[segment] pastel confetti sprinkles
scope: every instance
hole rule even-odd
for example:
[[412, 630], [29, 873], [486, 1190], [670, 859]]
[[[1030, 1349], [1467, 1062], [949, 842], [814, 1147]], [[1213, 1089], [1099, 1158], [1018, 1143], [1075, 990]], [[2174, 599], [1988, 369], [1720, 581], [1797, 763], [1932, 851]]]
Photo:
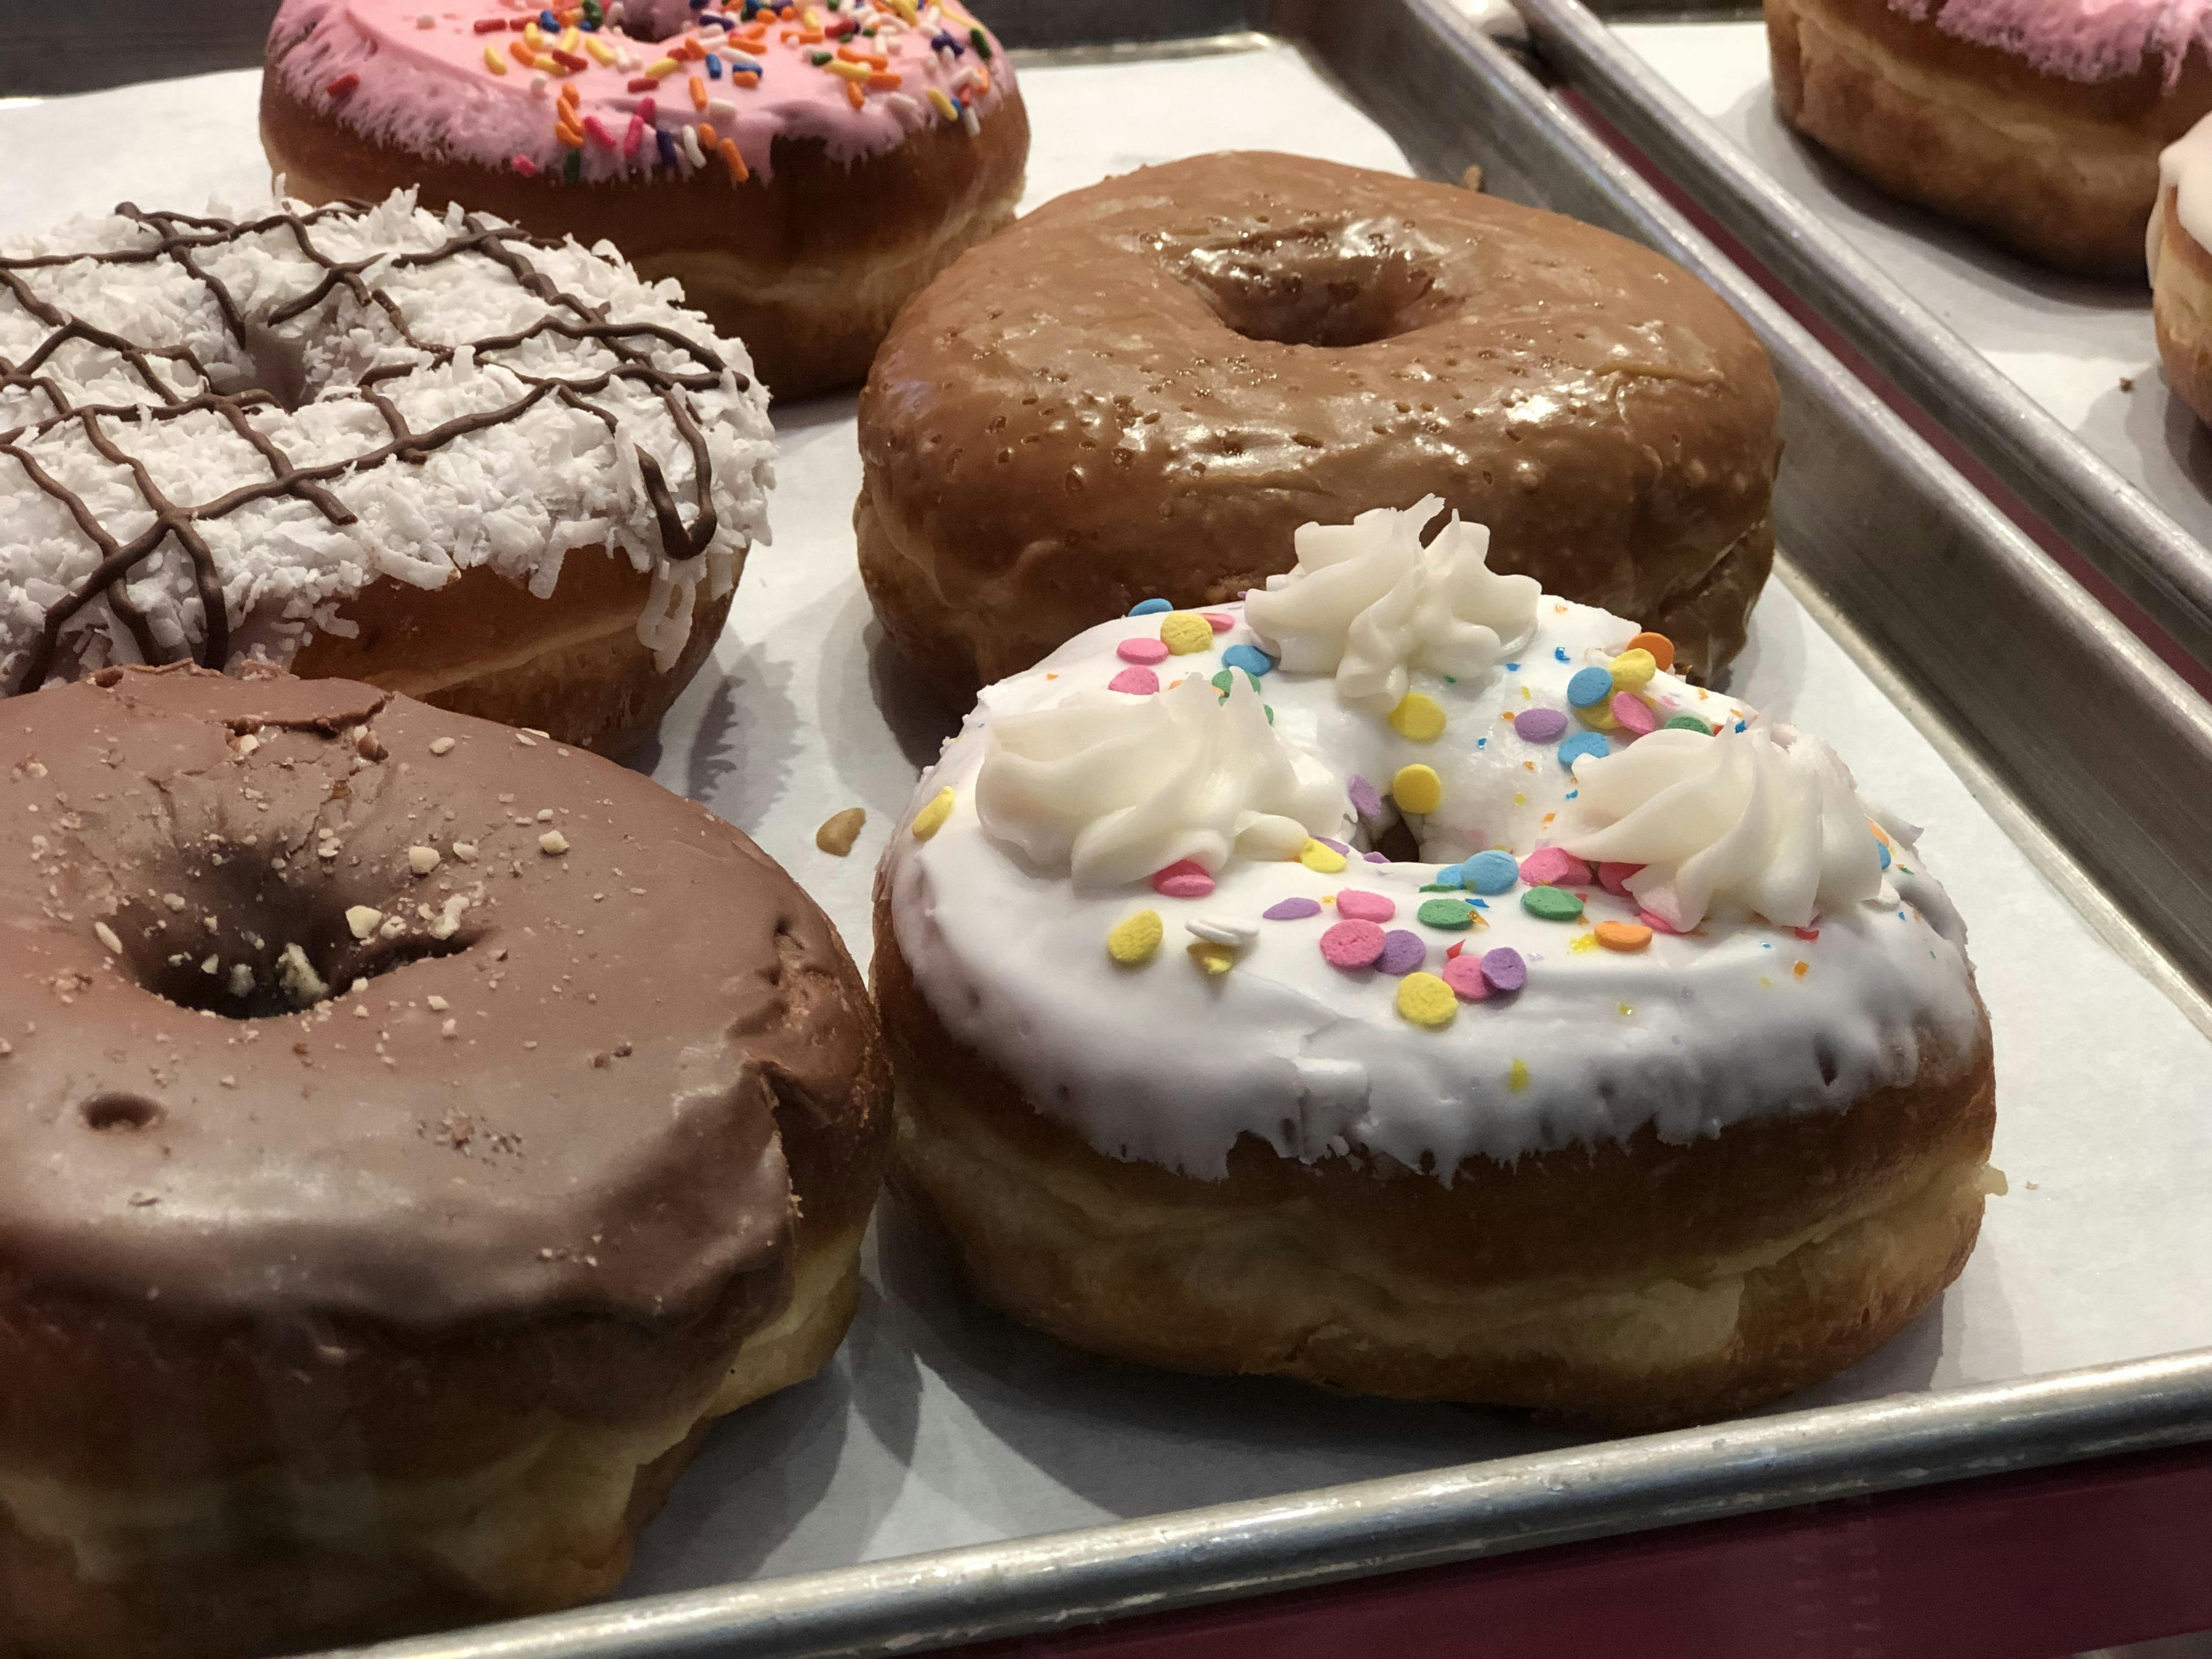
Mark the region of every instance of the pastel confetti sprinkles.
[[1656, 719], [1650, 705], [1632, 692], [1625, 690], [1616, 694], [1610, 705], [1611, 711], [1619, 726], [1636, 736], [1647, 735], [1658, 727]]
[[1389, 921], [1395, 916], [1397, 907], [1395, 902], [1382, 895], [1356, 889], [1344, 889], [1335, 896], [1338, 914], [1345, 918], [1380, 923]]
[[1380, 794], [1373, 784], [1363, 776], [1353, 775], [1347, 781], [1348, 798], [1355, 811], [1364, 819], [1374, 820], [1383, 817], [1383, 804]]
[[1345, 854], [1322, 841], [1309, 838], [1300, 854], [1297, 860], [1310, 869], [1322, 874], [1337, 874], [1344, 869], [1347, 861]]
[[1391, 710], [1388, 718], [1392, 728], [1411, 741], [1427, 742], [1436, 740], [1445, 729], [1446, 717], [1443, 709], [1433, 699], [1421, 693], [1407, 693]]
[[1558, 740], [1566, 731], [1569, 719], [1562, 711], [1548, 708], [1534, 708], [1519, 713], [1513, 720], [1513, 729], [1516, 735], [1530, 744], [1547, 744]]
[[1159, 639], [1166, 652], [1179, 655], [1192, 654], [1211, 649], [1215, 632], [1203, 616], [1189, 612], [1171, 612], [1164, 617], [1160, 624]]
[[1404, 975], [1422, 966], [1428, 951], [1425, 941], [1417, 934], [1407, 930], [1395, 929], [1385, 933], [1382, 950], [1374, 966], [1383, 974], [1394, 976]]
[[1276, 665], [1274, 659], [1255, 646], [1241, 643], [1227, 647], [1222, 653], [1222, 661], [1230, 668], [1241, 669], [1256, 678], [1273, 672]]
[[1461, 866], [1466, 884], [1483, 895], [1497, 895], [1510, 890], [1520, 881], [1520, 867], [1510, 854], [1492, 848], [1475, 854]]
[[1443, 789], [1440, 777], [1432, 769], [1424, 764], [1415, 763], [1401, 768], [1394, 778], [1392, 793], [1400, 807], [1406, 811], [1419, 814], [1433, 813], [1443, 802]]
[[1163, 921], [1155, 910], [1146, 909], [1136, 912], [1115, 925], [1108, 936], [1108, 952], [1112, 960], [1125, 966], [1137, 966], [1151, 960], [1159, 949], [1164, 935]]
[[1626, 883], [1628, 878], [1638, 873], [1644, 866], [1636, 864], [1611, 861], [1599, 863], [1596, 872], [1599, 884], [1607, 891], [1620, 896], [1630, 896]]
[[1570, 679], [1567, 690], [1569, 702], [1577, 709], [1592, 708], [1605, 702], [1615, 690], [1612, 675], [1607, 669], [1593, 665], [1580, 670]]
[[1436, 898], [1424, 901], [1417, 909], [1417, 920], [1423, 925], [1440, 929], [1464, 930], [1471, 927], [1476, 917], [1476, 912], [1465, 901], [1451, 898]]
[[1320, 915], [1323, 908], [1317, 899], [1295, 896], [1279, 901], [1261, 913], [1264, 920], [1281, 921], [1307, 919]]
[[1160, 598], [1150, 598], [1136, 603], [1127, 614], [1133, 617], [1166, 613], [1173, 610], [1173, 606], [1167, 599]]
[[1442, 967], [1440, 976], [1459, 999], [1468, 1001], [1483, 1001], [1491, 995], [1492, 988], [1483, 974], [1478, 960], [1463, 955], [1451, 957]]
[[1525, 960], [1517, 951], [1510, 947], [1498, 947], [1485, 953], [1480, 961], [1480, 967], [1485, 979], [1492, 990], [1500, 994], [1511, 994], [1522, 988], [1527, 982], [1528, 972]]
[[1153, 889], [1164, 896], [1178, 898], [1195, 898], [1206, 896], [1213, 891], [1216, 884], [1212, 874], [1194, 860], [1187, 859], [1179, 860], [1155, 872], [1150, 880]]
[[1675, 648], [1671, 640], [1662, 634], [1646, 630], [1637, 634], [1629, 642], [1628, 652], [1641, 652], [1649, 655], [1658, 671], [1664, 672], [1673, 669], [1675, 658]]
[[1569, 738], [1560, 744], [1556, 752], [1559, 764], [1571, 769], [1577, 760], [1585, 756], [1602, 757], [1610, 754], [1612, 750], [1611, 740], [1601, 732], [1583, 732]]
[[949, 786], [941, 789], [915, 816], [910, 826], [910, 833], [915, 840], [926, 842], [938, 833], [951, 813], [956, 794]]
[[1339, 921], [1324, 931], [1318, 942], [1322, 957], [1334, 967], [1348, 970], [1369, 968], [1382, 956], [1385, 945], [1384, 930], [1370, 921]]
[[1193, 961], [1209, 978], [1227, 973], [1235, 964], [1235, 952], [1228, 946], [1210, 941], [1198, 940], [1187, 946], [1187, 953]]
[[1534, 886], [1525, 890], [1522, 896], [1522, 908], [1530, 915], [1547, 921], [1569, 922], [1579, 920], [1583, 913], [1583, 901], [1574, 894], [1560, 888], [1550, 886]]
[[1684, 712], [1673, 714], [1664, 724], [1663, 729], [1688, 730], [1711, 736], [1712, 729], [1706, 722], [1693, 714]]
[[1108, 689], [1114, 691], [1134, 695], [1153, 695], [1159, 690], [1159, 679], [1152, 668], [1132, 665], [1121, 671], [1109, 681]]
[[1644, 925], [1609, 920], [1597, 923], [1593, 930], [1598, 944], [1607, 950], [1623, 953], [1632, 953], [1646, 950], [1653, 937], [1652, 929]]
[[1200, 613], [1214, 634], [1226, 633], [1235, 627], [1235, 619], [1219, 612], [1205, 612]]
[[1116, 647], [1116, 653], [1123, 661], [1139, 665], [1150, 666], [1162, 663], [1170, 653], [1170, 647], [1158, 639], [1139, 637], [1123, 641]]
[[1186, 922], [1187, 930], [1200, 939], [1236, 949], [1247, 948], [1257, 939], [1258, 929], [1255, 924], [1233, 916], [1215, 915], [1199, 917]]
[[1632, 691], [1650, 683], [1658, 667], [1652, 653], [1638, 648], [1632, 648], [1613, 659], [1609, 670], [1615, 688]]
[[1589, 864], [1556, 847], [1540, 848], [1522, 860], [1518, 866], [1519, 878], [1533, 886], [1551, 885], [1588, 885], [1594, 878]]
[[1396, 1011], [1407, 1022], [1428, 1029], [1439, 1029], [1449, 1024], [1455, 1016], [1458, 999], [1443, 979], [1427, 973], [1413, 973], [1401, 981], [1395, 998]]

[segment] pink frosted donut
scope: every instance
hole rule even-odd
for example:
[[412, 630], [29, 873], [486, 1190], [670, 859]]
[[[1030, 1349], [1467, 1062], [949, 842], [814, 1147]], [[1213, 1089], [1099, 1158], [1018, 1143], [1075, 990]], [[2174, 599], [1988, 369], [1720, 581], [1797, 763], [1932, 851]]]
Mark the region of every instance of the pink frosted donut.
[[2016, 252], [2057, 268], [2103, 274], [2139, 270], [2145, 228], [2158, 197], [2159, 153], [2212, 110], [2212, 0], [1765, 0], [1775, 94], [1784, 118], [1880, 187], [1968, 223]]
[[396, 188], [417, 187], [424, 202], [488, 210], [543, 235], [612, 241], [647, 278], [676, 277], [691, 305], [747, 343], [763, 380], [780, 396], [800, 395], [860, 380], [897, 307], [940, 267], [1010, 219], [1023, 185], [1029, 126], [1011, 68], [995, 40], [952, 0], [733, 0], [726, 6], [670, 0], [590, 0], [544, 11], [522, 0], [474, 0], [431, 11], [419, 0], [284, 0], [270, 35], [260, 112], [264, 147], [292, 196], [309, 202], [382, 198]]

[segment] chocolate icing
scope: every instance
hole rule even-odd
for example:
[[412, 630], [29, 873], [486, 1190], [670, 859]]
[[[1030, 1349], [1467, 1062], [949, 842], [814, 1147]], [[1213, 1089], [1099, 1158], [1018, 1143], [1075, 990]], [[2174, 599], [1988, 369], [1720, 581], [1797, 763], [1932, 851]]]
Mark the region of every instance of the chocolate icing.
[[[46, 611], [40, 640], [10, 691], [35, 690], [52, 673], [64, 626], [89, 602], [105, 597], [149, 663], [166, 660], [143, 611], [129, 599], [124, 581], [173, 535], [190, 557], [204, 625], [195, 661], [219, 668], [228, 659], [230, 624], [214, 558], [195, 526], [256, 501], [288, 495], [309, 503], [335, 525], [356, 520], [324, 483], [393, 459], [418, 465], [445, 444], [515, 419], [548, 396], [598, 416], [614, 433], [615, 417], [588, 400], [618, 377], [653, 386], [694, 458], [697, 510], [687, 528], [657, 460], [641, 447], [635, 452], [668, 557], [695, 558], [712, 543], [717, 526], [708, 448], [682, 393], [714, 388], [729, 371], [713, 349], [658, 324], [609, 322], [603, 309], [563, 289], [516, 252], [517, 246], [553, 246], [506, 224], [468, 216], [460, 232], [431, 250], [381, 256], [392, 267], [434, 266], [464, 253], [478, 253], [506, 269], [518, 283], [556, 309], [526, 330], [463, 342], [428, 343], [414, 334], [396, 301], [362, 275], [377, 260], [334, 261], [314, 244], [309, 228], [336, 215], [366, 210], [356, 203], [301, 212], [282, 210], [245, 222], [140, 210], [127, 202], [116, 210], [154, 233], [147, 246], [123, 251], [0, 257], [0, 288], [52, 331], [19, 363], [0, 356], [0, 390], [36, 389], [53, 405], [46, 419], [0, 432], [0, 453], [15, 460], [37, 487], [61, 502], [103, 558], [84, 581]], [[384, 364], [323, 395], [361, 397], [378, 410], [392, 434], [385, 446], [319, 465], [301, 467], [247, 419], [247, 410], [296, 401], [301, 387], [218, 389], [210, 368], [182, 344], [151, 349], [100, 328], [40, 297], [21, 272], [75, 264], [134, 264], [173, 258], [212, 295], [228, 330], [260, 368], [275, 367], [271, 330], [311, 313], [342, 289], [362, 307], [380, 310], [414, 359]], [[465, 414], [416, 434], [377, 385], [471, 350], [478, 356], [505, 352], [546, 333], [600, 342], [619, 362], [604, 373], [574, 378], [514, 374], [530, 390], [503, 407]], [[100, 423], [105, 419], [166, 419], [211, 409], [270, 463], [270, 477], [201, 504], [177, 504]], [[110, 533], [84, 500], [40, 465], [23, 441], [73, 422], [103, 458], [128, 471], [154, 518], [126, 544]], [[262, 315], [250, 313], [195, 256], [237, 238], [283, 231], [325, 275], [313, 288]], [[143, 381], [150, 404], [71, 404], [58, 379], [40, 371], [73, 340], [112, 350]], [[651, 362], [640, 339], [683, 352], [699, 367], [673, 373]], [[170, 385], [155, 366], [157, 357], [184, 366], [206, 389], [188, 395]]]
[[[351, 1316], [418, 1330], [566, 1309], [663, 1324], [697, 1314], [738, 1275], [781, 1267], [793, 1246], [793, 1170], [821, 1179], [824, 1126], [869, 1154], [847, 1158], [870, 1192], [881, 1064], [861, 984], [828, 921], [776, 865], [726, 823], [617, 765], [363, 685], [259, 673], [241, 681], [181, 666], [111, 670], [9, 703], [0, 719], [0, 1273], [177, 1318]], [[279, 958], [295, 943], [337, 998], [292, 1012]], [[403, 920], [358, 939], [358, 905]], [[417, 874], [410, 848], [441, 855]]]
[[[1294, 528], [1434, 494], [1493, 532], [1492, 564], [1672, 634], [1687, 664], [1709, 670], [1737, 649], [1770, 556], [1769, 496], [1778, 455], [1778, 387], [1751, 331], [1711, 290], [1652, 252], [1589, 225], [1449, 186], [1285, 155], [1232, 152], [1154, 167], [1054, 200], [957, 263], [907, 307], [878, 356], [861, 403], [863, 566], [890, 634], [924, 660], [966, 653], [970, 681], [995, 680], [1142, 598], [1220, 603], [1292, 563]], [[871, 514], [896, 556], [870, 548]]]

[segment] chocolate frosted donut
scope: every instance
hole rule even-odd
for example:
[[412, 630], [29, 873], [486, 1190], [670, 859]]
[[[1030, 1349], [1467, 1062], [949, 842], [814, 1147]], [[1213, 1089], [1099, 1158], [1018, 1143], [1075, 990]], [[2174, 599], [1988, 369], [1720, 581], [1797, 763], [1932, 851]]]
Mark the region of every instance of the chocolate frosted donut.
[[0, 717], [0, 805], [12, 843], [0, 875], [0, 1651], [167, 1656], [281, 1651], [576, 1601], [616, 1583], [635, 1535], [714, 1416], [812, 1373], [836, 1347], [854, 1308], [855, 1255], [878, 1182], [889, 1083], [864, 988], [830, 923], [780, 868], [727, 823], [611, 763], [353, 683], [266, 675], [240, 681], [185, 666], [115, 670], [8, 703]]
[[1232, 152], [1149, 168], [1056, 199], [957, 262], [907, 307], [878, 354], [859, 409], [866, 481], [854, 514], [862, 572], [885, 632], [948, 693], [959, 697], [1030, 664], [1076, 633], [1157, 595], [1185, 605], [1227, 602], [1285, 568], [1297, 526], [1436, 494], [1467, 519], [1492, 527], [1494, 562], [1568, 598], [1639, 617], [1674, 640], [1690, 672], [1710, 672], [1735, 653], [1771, 560], [1770, 492], [1778, 456], [1777, 383], [1749, 329], [1715, 295], [1660, 256], [1589, 225], [1449, 186], [1285, 155]]

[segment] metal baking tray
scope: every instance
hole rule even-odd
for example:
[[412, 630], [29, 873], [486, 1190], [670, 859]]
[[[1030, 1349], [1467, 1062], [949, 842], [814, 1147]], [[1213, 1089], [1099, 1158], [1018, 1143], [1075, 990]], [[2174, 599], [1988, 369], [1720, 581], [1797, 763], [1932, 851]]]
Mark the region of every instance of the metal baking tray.
[[[1297, 43], [1426, 174], [1455, 180], [1478, 166], [1490, 191], [1558, 209], [1646, 242], [1689, 267], [1728, 298], [1765, 340], [1782, 382], [1788, 460], [1775, 504], [1790, 592], [1933, 744], [2020, 848], [2142, 977], [2212, 1035], [2212, 719], [2181, 682], [1596, 138], [1455, 0], [1247, 0], [1227, 21]], [[2155, 1358], [1770, 1415], [1721, 1426], [1555, 1449], [1021, 1539], [661, 1595], [388, 1644], [380, 1659], [651, 1659], [684, 1654], [810, 1656], [909, 1652], [1820, 1500], [2212, 1439], [2212, 1348]], [[1171, 0], [994, 9], [1010, 44], [1091, 58], [1159, 52], [1181, 8]]]
[[[1705, 118], [1669, 81], [1620, 40], [1598, 15], [1650, 21], [1650, 14], [1622, 0], [1511, 0], [1527, 21], [1540, 59], [1692, 198], [1750, 253], [1965, 444], [1972, 453], [2197, 661], [2212, 666], [2212, 552], [2170, 512], [2123, 475], [1821, 215], [1819, 204], [1800, 198]], [[1668, 21], [1696, 16], [1677, 9]]]

